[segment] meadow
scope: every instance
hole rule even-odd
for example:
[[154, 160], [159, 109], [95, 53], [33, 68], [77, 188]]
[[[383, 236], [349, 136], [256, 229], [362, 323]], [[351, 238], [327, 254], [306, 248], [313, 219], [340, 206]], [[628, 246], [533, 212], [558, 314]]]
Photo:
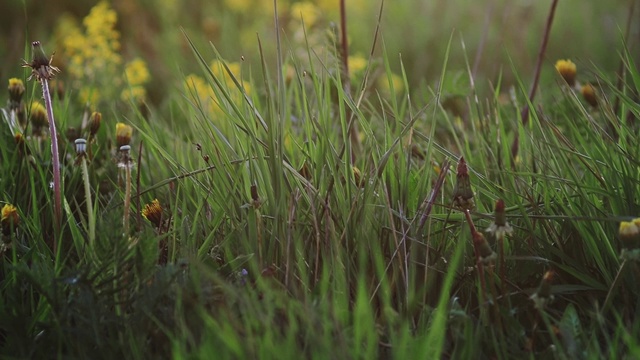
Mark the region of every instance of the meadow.
[[640, 172], [640, 29], [638, 0], [589, 2], [573, 0], [525, 1], [212, 0], [8, 1], [0, 5], [0, 79], [8, 88], [0, 93], [0, 357], [5, 358], [136, 359], [157, 358], [470, 359], [563, 359], [640, 358]]

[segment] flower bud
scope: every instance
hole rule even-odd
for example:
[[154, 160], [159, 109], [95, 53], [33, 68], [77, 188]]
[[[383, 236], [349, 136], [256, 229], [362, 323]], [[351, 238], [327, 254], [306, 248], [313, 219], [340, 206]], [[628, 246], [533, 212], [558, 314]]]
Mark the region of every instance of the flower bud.
[[457, 170], [456, 181], [453, 192], [453, 197], [454, 205], [463, 210], [471, 210], [476, 206], [473, 200], [474, 194], [472, 190], [467, 165], [463, 157], [461, 157], [458, 163]]
[[133, 130], [132, 127], [123, 123], [117, 123], [116, 126], [116, 143], [119, 148], [129, 144], [131, 140]]
[[567, 84], [571, 87], [575, 86], [576, 80], [577, 68], [575, 64], [570, 60], [558, 60], [555, 65], [557, 71], [563, 78]]

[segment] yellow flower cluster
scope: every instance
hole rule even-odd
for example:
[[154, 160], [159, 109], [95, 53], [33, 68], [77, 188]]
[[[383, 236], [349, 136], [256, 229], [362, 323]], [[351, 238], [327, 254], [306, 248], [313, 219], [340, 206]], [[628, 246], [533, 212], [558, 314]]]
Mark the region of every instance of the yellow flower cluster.
[[144, 86], [150, 79], [150, 75], [145, 62], [141, 58], [137, 58], [125, 65], [125, 75], [128, 85], [122, 92], [121, 95], [122, 100], [127, 101], [133, 100], [138, 103], [142, 103], [146, 97], [146, 90]]
[[314, 26], [319, 19], [321, 15], [321, 10], [315, 5], [309, 1], [305, 1], [301, 2], [297, 2], [291, 5], [290, 10], [290, 17], [295, 21], [303, 21], [306, 28], [310, 28]]
[[[219, 100], [211, 86], [201, 77], [194, 74], [189, 74], [185, 79], [183, 83], [184, 89], [187, 95], [191, 98], [196, 101], [196, 105], [199, 106], [215, 115], [220, 115], [224, 114], [224, 110], [220, 106]], [[226, 87], [231, 99], [235, 104], [240, 105], [243, 100], [243, 94], [241, 90], [237, 88], [232, 78], [235, 78], [240, 83], [246, 94], [251, 94], [251, 84], [242, 80], [241, 64], [236, 62], [230, 63], [226, 63], [233, 77], [228, 72], [225, 68], [223, 62], [219, 60], [215, 60], [210, 63], [210, 68], [215, 78], [220, 80], [221, 83]]]
[[150, 77], [146, 64], [142, 59], [136, 59], [126, 64], [123, 72], [123, 60], [120, 54], [120, 34], [116, 29], [118, 15], [106, 1], [101, 1], [91, 9], [89, 14], [82, 20], [83, 30], [74, 19], [67, 16], [60, 19], [56, 32], [56, 36], [61, 43], [63, 50], [62, 56], [67, 62], [67, 72], [71, 77], [73, 86], [80, 89], [79, 94], [80, 100], [85, 103], [95, 104], [101, 100], [112, 99], [120, 92], [120, 97], [124, 100], [134, 99], [139, 102], [144, 100], [146, 93], [144, 86]]
[[98, 74], [114, 74], [117, 66], [123, 62], [119, 53], [120, 47], [120, 34], [115, 28], [117, 21], [117, 15], [107, 2], [101, 2], [92, 8], [89, 14], [84, 18], [83, 23], [85, 29], [84, 33], [72, 20], [67, 18], [62, 24], [66, 29], [67, 34], [63, 34], [64, 56], [69, 59], [68, 71], [75, 79], [94, 80]]

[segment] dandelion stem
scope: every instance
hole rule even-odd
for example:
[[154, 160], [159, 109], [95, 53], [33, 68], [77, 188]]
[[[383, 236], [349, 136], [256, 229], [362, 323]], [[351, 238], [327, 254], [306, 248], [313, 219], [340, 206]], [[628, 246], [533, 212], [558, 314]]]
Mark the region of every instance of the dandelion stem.
[[[41, 81], [43, 92], [43, 96], [49, 121], [49, 126], [51, 141], [51, 145], [53, 169], [54, 204], [55, 224], [56, 230], [60, 229], [62, 218], [61, 193], [61, 185], [60, 166], [58, 144], [57, 134], [50, 93], [47, 79], [42, 79]], [[54, 241], [54, 254], [55, 252], [55, 243]]]
[[90, 247], [92, 250], [94, 245], [95, 239], [95, 215], [94, 217], [92, 198], [89, 179], [87, 161], [83, 155], [81, 162], [82, 171], [85, 191], [85, 199], [87, 208], [87, 212], [89, 227], [89, 241]]
[[471, 231], [473, 240], [475, 258], [478, 271], [478, 275], [480, 282], [481, 287], [480, 291], [481, 299], [481, 303], [485, 303], [486, 296], [485, 293], [486, 283], [485, 285], [484, 271], [484, 267], [481, 258], [480, 252], [476, 243], [475, 239], [476, 233], [477, 235], [477, 230], [473, 221], [470, 214], [470, 212], [467, 208], [464, 212], [466, 219]]
[[130, 210], [131, 188], [131, 169], [128, 165], [125, 169], [125, 188], [124, 211], [123, 219], [124, 235], [128, 237], [129, 229], [129, 214]]

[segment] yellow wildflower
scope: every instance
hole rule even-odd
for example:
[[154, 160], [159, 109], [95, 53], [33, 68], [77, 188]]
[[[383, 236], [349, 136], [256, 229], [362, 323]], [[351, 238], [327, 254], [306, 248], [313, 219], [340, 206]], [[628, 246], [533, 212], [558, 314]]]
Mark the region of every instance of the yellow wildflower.
[[558, 60], [555, 65], [557, 71], [563, 78], [569, 86], [573, 87], [575, 84], [577, 69], [576, 65], [570, 60]]
[[143, 217], [148, 220], [157, 227], [161, 227], [163, 218], [163, 209], [158, 200], [159, 199], [154, 199], [152, 202], [145, 205], [141, 212]]

